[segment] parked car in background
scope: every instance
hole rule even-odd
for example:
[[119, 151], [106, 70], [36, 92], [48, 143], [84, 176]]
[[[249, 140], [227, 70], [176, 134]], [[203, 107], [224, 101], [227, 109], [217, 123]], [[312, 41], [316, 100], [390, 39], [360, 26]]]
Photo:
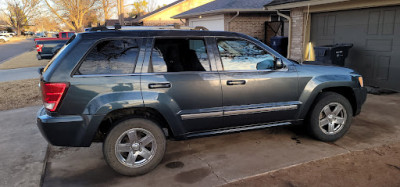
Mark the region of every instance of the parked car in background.
[[366, 92], [361, 75], [348, 68], [299, 64], [284, 57], [263, 43], [249, 36], [237, 33], [213, 31], [173, 30], [150, 28], [146, 30], [132, 30], [128, 28], [110, 30], [105, 29], [100, 32], [85, 32], [74, 35], [41, 72], [40, 83], [44, 106], [37, 112], [37, 124], [43, 136], [53, 145], [83, 147], [90, 146], [93, 141], [103, 141], [103, 152], [105, 160], [112, 169], [124, 175], [134, 176], [144, 174], [155, 168], [162, 161], [166, 148], [166, 137], [178, 140], [187, 138], [294, 124], [303, 124], [316, 139], [331, 142], [343, 137], [350, 127], [353, 117], [359, 114], [366, 99]]
[[1, 36], [0, 34], [0, 43], [4, 43], [8, 41], [9, 41], [8, 37], [4, 36]]
[[74, 35], [75, 35], [75, 32], [59, 32], [55, 38], [38, 38], [34, 39], [35, 44], [37, 51], [37, 59], [39, 60], [44, 59], [48, 59], [52, 58], [65, 43]]
[[12, 34], [7, 32], [8, 31], [0, 31], [0, 36], [10, 37], [14, 36]]

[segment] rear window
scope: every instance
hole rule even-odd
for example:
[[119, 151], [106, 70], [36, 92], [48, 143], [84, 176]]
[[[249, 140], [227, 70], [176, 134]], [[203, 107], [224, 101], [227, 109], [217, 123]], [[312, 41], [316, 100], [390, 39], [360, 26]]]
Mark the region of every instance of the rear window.
[[139, 52], [139, 45], [137, 39], [117, 39], [115, 40], [105, 40], [98, 43], [91, 50], [86, 56], [78, 69], [75, 73], [75, 75], [83, 75], [106, 74], [128, 74], [133, 73]]
[[46, 72], [46, 71], [54, 61], [64, 50], [76, 37], [76, 35], [72, 35], [74, 36], [70, 38], [65, 44], [56, 54], [49, 62], [45, 67], [43, 71], [43, 73]]

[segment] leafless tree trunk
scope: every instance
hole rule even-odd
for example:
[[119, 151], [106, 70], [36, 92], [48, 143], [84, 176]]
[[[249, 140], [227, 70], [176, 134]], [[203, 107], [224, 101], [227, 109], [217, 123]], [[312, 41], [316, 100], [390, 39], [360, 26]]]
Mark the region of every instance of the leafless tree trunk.
[[110, 15], [111, 10], [115, 7], [116, 7], [116, 1], [114, 0], [101, 0], [101, 7], [103, 12], [104, 18], [104, 22], [106, 22], [106, 20], [110, 19], [111, 16]]

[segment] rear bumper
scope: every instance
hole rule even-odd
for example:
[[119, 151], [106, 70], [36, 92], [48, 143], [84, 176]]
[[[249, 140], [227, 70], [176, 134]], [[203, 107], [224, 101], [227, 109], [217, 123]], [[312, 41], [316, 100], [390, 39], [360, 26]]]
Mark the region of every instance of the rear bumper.
[[355, 111], [354, 112], [354, 116], [355, 116], [359, 114], [360, 114], [362, 105], [365, 103], [367, 96], [367, 89], [363, 87], [361, 88], [353, 88], [353, 90], [355, 97], [357, 106]]
[[46, 140], [51, 144], [57, 146], [85, 147], [89, 147], [101, 121], [101, 116], [79, 115], [57, 116], [51, 116], [46, 113], [43, 107], [37, 112], [37, 125], [41, 133]]

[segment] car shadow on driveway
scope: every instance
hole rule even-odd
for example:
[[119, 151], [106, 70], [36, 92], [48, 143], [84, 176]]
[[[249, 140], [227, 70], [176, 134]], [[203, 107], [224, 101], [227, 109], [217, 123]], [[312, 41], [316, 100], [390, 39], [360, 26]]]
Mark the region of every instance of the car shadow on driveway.
[[361, 114], [355, 118], [349, 131], [343, 138], [333, 143], [326, 143], [315, 140], [308, 136], [303, 126], [276, 127], [260, 130], [191, 139], [182, 141], [167, 141], [167, 153], [159, 166], [146, 175], [135, 177], [127, 177], [117, 174], [105, 163], [102, 152], [102, 144], [96, 143], [88, 148], [69, 148], [51, 147], [43, 186], [85, 186], [89, 185], [104, 186], [209, 186], [216, 186], [236, 181], [268, 172], [312, 161], [386, 144], [392, 142], [400, 141], [400, 126], [397, 122], [399, 118], [398, 111], [400, 111], [400, 94], [393, 94], [384, 96], [369, 95], [366, 103]]

